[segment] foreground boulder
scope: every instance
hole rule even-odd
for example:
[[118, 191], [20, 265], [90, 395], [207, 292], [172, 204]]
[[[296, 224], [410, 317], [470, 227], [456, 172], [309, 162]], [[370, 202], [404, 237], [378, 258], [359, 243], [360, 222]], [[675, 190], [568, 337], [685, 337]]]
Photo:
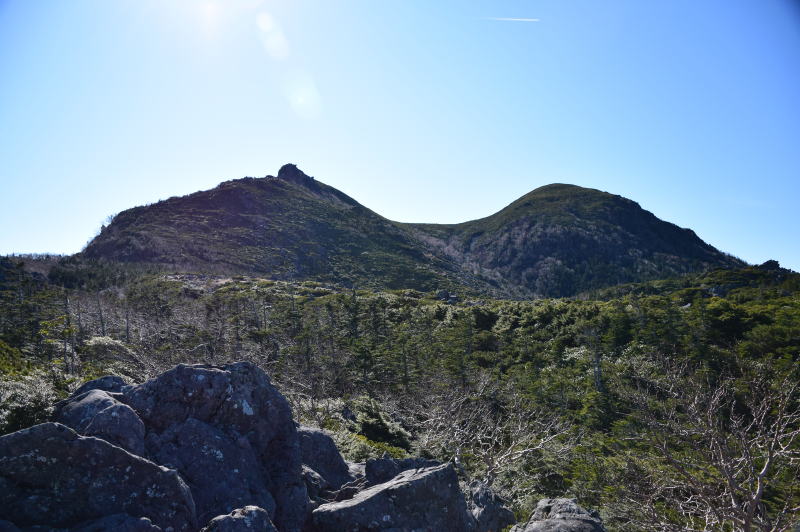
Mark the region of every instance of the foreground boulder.
[[419, 458], [412, 458], [398, 459], [385, 457], [387, 458], [370, 459], [365, 462], [364, 474], [367, 485], [374, 485], [383, 483], [388, 481], [405, 471], [414, 469], [434, 467], [441, 465], [440, 462]]
[[[80, 393], [76, 392], [70, 400], [58, 404], [53, 419], [63, 424], [86, 436], [97, 436], [107, 441], [123, 448], [134, 454], [145, 456], [144, 438], [145, 434], [145, 427], [143, 422], [132, 408], [116, 399], [106, 391], [99, 389], [90, 389]], [[85, 389], [86, 385], [79, 390]]]
[[71, 397], [55, 406], [54, 423], [45, 423], [0, 438], [0, 532], [55, 530], [75, 532], [119, 531], [124, 532], [194, 532], [205, 525], [204, 532], [264, 531], [269, 532], [382, 531], [494, 532], [507, 524], [509, 512], [487, 487], [472, 489], [468, 508], [453, 467], [428, 460], [383, 458], [356, 465], [345, 462], [328, 434], [320, 430], [295, 426], [289, 405], [261, 370], [247, 362], [224, 366], [180, 365], [140, 385], [127, 385], [118, 377], [104, 377], [82, 385]]
[[235, 510], [227, 515], [222, 515], [213, 519], [201, 532], [278, 532], [270, 521], [268, 513], [264, 509], [254, 506], [248, 506]]
[[325, 480], [331, 489], [338, 490], [343, 485], [355, 479], [350, 472], [349, 468], [336, 447], [332, 438], [322, 430], [310, 427], [301, 426], [298, 430], [300, 444], [302, 463], [314, 471]]
[[465, 500], [459, 488], [457, 475], [450, 464], [427, 468], [410, 470], [403, 472], [387, 482], [370, 487], [356, 494], [352, 499], [324, 504], [313, 511], [310, 529], [319, 532], [361, 532], [386, 530], [399, 531], [415, 531], [466, 532], [475, 530], [475, 523], [467, 509]]
[[271, 517], [276, 516], [276, 502], [268, 487], [267, 478], [261, 466], [257, 451], [246, 438], [233, 439], [216, 427], [190, 417], [184, 422], [173, 425], [160, 434], [152, 433], [147, 436], [148, 455], [157, 462], [178, 470], [191, 488], [194, 496], [199, 523], [205, 522], [222, 512], [230, 511], [234, 507], [253, 505], [266, 509]]
[[108, 375], [86, 382], [73, 392], [72, 397], [78, 397], [87, 392], [93, 390], [99, 390], [114, 393], [119, 393], [127, 386], [126, 382], [119, 376]]
[[96, 436], [179, 472], [190, 488], [200, 523], [249, 505], [259, 506], [282, 531], [299, 531], [306, 517], [307, 494], [301, 475], [301, 456], [298, 436], [288, 402], [272, 385], [265, 373], [251, 363], [238, 363], [220, 367], [201, 365], [180, 365], [138, 386], [126, 386], [119, 378], [105, 377], [89, 382], [56, 408], [55, 418], [81, 433]]
[[334, 493], [329, 494], [330, 501], [342, 501], [353, 498], [356, 494], [369, 487], [387, 482], [405, 471], [440, 466], [441, 462], [419, 458], [412, 458], [398, 459], [387, 457], [375, 459], [369, 459], [364, 463], [352, 463], [348, 464], [350, 476], [353, 480], [343, 485]]
[[141, 517], [137, 518], [124, 514], [115, 514], [85, 523], [71, 529], [71, 532], [104, 532], [108, 531], [121, 532], [161, 532], [162, 528], [155, 525], [147, 518]]
[[599, 513], [594, 510], [587, 510], [578, 505], [575, 499], [559, 498], [545, 499], [539, 501], [535, 510], [526, 524], [514, 526], [511, 532], [605, 532]]
[[498, 532], [504, 530], [515, 523], [516, 519], [512, 511], [507, 508], [504, 501], [499, 497], [483, 482], [476, 481], [471, 484], [468, 505], [470, 512], [475, 520], [477, 532]]
[[62, 424], [45, 423], [0, 437], [0, 518], [11, 522], [20, 528], [40, 525], [52, 527], [75, 527], [81, 523], [115, 514], [123, 514], [135, 521], [145, 516], [157, 527], [179, 531], [196, 529], [195, 508], [190, 490], [175, 470], [168, 469], [97, 438], [81, 436]]
[[[235, 363], [223, 367], [180, 365], [152, 380], [123, 391], [123, 400], [134, 409], [144, 422], [148, 432], [146, 444], [149, 455], [160, 457], [176, 467], [186, 479], [202, 506], [198, 507], [198, 516], [202, 519], [226, 513], [248, 504], [257, 504], [269, 511], [274, 508], [273, 522], [279, 529], [287, 531], [300, 530], [305, 519], [307, 495], [302, 479], [299, 440], [288, 402], [273, 386], [264, 371], [249, 363]], [[193, 459], [203, 462], [199, 468]], [[262, 489], [269, 493], [272, 503]]]

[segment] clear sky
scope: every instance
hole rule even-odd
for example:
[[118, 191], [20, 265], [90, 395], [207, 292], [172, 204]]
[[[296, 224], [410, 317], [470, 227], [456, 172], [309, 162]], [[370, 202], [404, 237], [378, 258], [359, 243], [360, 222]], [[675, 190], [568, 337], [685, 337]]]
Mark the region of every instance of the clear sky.
[[0, 252], [78, 252], [109, 215], [133, 206], [212, 187], [227, 179], [273, 174], [288, 161], [386, 217], [401, 221], [454, 223], [489, 215], [537, 186], [559, 181], [597, 188], [631, 198], [661, 218], [695, 230], [706, 242], [753, 263], [772, 258], [800, 271], [800, 6], [794, 0], [336, 0], [0, 0]]

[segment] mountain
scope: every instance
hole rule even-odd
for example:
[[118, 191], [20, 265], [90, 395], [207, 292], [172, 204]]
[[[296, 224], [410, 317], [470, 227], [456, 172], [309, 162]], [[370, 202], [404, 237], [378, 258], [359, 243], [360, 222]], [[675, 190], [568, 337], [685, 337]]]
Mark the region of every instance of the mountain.
[[343, 193], [306, 175], [293, 165], [284, 165], [276, 177], [246, 178], [225, 182], [213, 189], [123, 211], [81, 252], [85, 258], [152, 264], [179, 271], [257, 275], [286, 280], [310, 279], [366, 287], [437, 289], [472, 284], [455, 264], [443, 257], [433, 255], [406, 229], [364, 207]]
[[341, 192], [304, 174], [294, 165], [284, 165], [276, 177], [246, 178], [225, 182], [214, 189], [123, 211], [80, 253], [83, 258], [158, 265], [166, 269], [230, 275], [241, 274], [293, 280], [315, 280], [354, 286], [430, 290], [445, 289], [477, 294], [513, 297], [567, 296], [619, 283], [643, 281], [714, 268], [742, 266], [743, 262], [717, 251], [690, 231], [660, 220], [629, 199], [592, 189], [558, 184], [538, 188], [494, 215], [482, 219], [454, 225], [404, 224], [385, 219]]
[[719, 251], [703, 241], [692, 231], [661, 220], [629, 199], [597, 190], [565, 184], [552, 184], [535, 189], [490, 217], [454, 225], [414, 224], [418, 237], [474, 275], [490, 280], [504, 292], [514, 296], [569, 296], [581, 291], [630, 282], [657, 279], [719, 267], [742, 267], [743, 262]]

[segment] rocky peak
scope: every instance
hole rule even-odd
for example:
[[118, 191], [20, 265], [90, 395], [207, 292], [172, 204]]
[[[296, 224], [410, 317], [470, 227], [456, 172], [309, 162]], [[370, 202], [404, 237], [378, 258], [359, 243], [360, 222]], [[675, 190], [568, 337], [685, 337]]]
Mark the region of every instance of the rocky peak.
[[315, 184], [315, 181], [313, 177], [307, 175], [294, 164], [289, 163], [282, 166], [279, 171], [277, 177], [279, 179], [295, 183], [304, 186], [310, 186]]

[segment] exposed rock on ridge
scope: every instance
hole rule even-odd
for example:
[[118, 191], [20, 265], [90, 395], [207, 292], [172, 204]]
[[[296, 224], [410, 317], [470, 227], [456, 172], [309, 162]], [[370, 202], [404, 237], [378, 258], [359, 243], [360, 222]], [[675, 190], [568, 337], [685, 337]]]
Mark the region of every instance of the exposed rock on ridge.
[[743, 262], [722, 253], [703, 241], [692, 231], [661, 220], [629, 199], [598, 190], [565, 184], [552, 184], [536, 189], [489, 217], [453, 225], [411, 224], [420, 239], [474, 275], [494, 283], [502, 292], [516, 297], [568, 296], [584, 291], [617, 284], [655, 279], [718, 267], [740, 267]]

